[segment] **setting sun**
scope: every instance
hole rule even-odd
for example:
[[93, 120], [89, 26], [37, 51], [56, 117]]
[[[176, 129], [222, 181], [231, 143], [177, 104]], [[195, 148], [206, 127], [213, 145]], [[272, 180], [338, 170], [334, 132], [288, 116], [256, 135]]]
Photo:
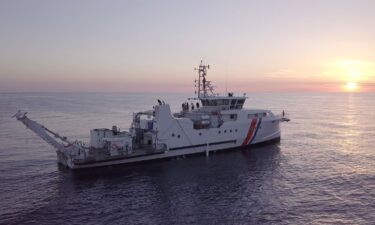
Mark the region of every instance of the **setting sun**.
[[358, 88], [358, 87], [357, 83], [353, 82], [350, 82], [346, 83], [345, 87], [346, 91], [353, 92], [357, 90]]

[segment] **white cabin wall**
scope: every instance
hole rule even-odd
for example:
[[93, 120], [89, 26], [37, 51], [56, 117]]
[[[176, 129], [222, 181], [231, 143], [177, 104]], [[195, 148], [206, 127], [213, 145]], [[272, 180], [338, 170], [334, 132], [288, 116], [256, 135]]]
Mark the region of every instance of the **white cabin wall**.
[[[174, 148], [212, 143], [222, 142], [236, 140], [236, 146], [240, 146], [246, 138], [252, 119], [257, 117], [250, 117], [247, 115], [255, 113], [253, 112], [255, 111], [241, 110], [226, 111], [224, 115], [237, 114], [237, 119], [224, 122], [219, 128], [199, 129], [193, 129], [193, 121], [189, 118], [176, 118], [172, 116], [169, 105], [160, 105], [155, 107], [155, 127], [158, 131], [158, 140], [168, 145], [168, 149]], [[256, 136], [252, 143], [263, 141], [271, 136], [274, 138], [280, 135], [279, 122], [274, 116], [262, 117], [262, 122]], [[258, 113], [262, 113], [265, 111], [257, 111]]]
[[154, 128], [154, 130], [157, 130], [159, 134], [164, 134], [170, 125], [173, 121], [173, 117], [171, 113], [170, 106], [167, 104], [163, 104], [165, 105], [156, 105], [155, 108]]
[[167, 144], [168, 148], [173, 148], [177, 147], [193, 145], [196, 140], [191, 138], [191, 134], [193, 131], [193, 124], [191, 120], [186, 118], [174, 118], [172, 122], [166, 131], [163, 135], [163, 139]]

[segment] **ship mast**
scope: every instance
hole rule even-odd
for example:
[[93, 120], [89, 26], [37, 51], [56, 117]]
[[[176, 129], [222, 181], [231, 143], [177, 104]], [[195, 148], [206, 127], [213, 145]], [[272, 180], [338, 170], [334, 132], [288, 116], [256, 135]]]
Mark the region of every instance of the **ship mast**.
[[[209, 69], [209, 65], [207, 65], [203, 64], [203, 61], [201, 59], [201, 63], [198, 68], [199, 69], [195, 68], [195, 70], [198, 70], [198, 80], [195, 80], [197, 89], [197, 95], [199, 99], [203, 98], [208, 96], [208, 92], [209, 90], [212, 94], [213, 92], [213, 87], [211, 86], [211, 82], [206, 80], [207, 70]], [[198, 85], [197, 83], [198, 81]]]

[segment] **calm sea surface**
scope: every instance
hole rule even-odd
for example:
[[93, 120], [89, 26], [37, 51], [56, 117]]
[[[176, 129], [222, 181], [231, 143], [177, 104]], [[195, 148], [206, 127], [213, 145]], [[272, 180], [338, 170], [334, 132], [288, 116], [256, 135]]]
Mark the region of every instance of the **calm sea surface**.
[[263, 147], [248, 149], [197, 157], [189, 157], [128, 166], [110, 167], [85, 171], [73, 172], [58, 165], [54, 150], [10, 116], [20, 109], [28, 111], [29, 117], [40, 122], [49, 128], [69, 137], [88, 141], [89, 128], [110, 127], [115, 124], [124, 130], [129, 127], [133, 112], [151, 109], [159, 98], [171, 104], [173, 110], [179, 110], [187, 96], [179, 94], [4, 94], [0, 95], [0, 224], [222, 224], [375, 224], [375, 94], [254, 94], [247, 100], [246, 107], [271, 109], [279, 114], [284, 108], [293, 121], [282, 124], [282, 139], [280, 143]]

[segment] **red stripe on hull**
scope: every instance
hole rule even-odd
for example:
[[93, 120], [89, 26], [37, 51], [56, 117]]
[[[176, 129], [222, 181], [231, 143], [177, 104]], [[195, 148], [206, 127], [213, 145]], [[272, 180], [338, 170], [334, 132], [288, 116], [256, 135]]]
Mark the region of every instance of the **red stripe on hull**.
[[242, 142], [242, 146], [248, 145], [247, 144], [253, 135], [257, 122], [257, 120], [255, 117], [253, 120], [252, 118], [251, 124], [248, 131], [247, 135], [243, 143]]

